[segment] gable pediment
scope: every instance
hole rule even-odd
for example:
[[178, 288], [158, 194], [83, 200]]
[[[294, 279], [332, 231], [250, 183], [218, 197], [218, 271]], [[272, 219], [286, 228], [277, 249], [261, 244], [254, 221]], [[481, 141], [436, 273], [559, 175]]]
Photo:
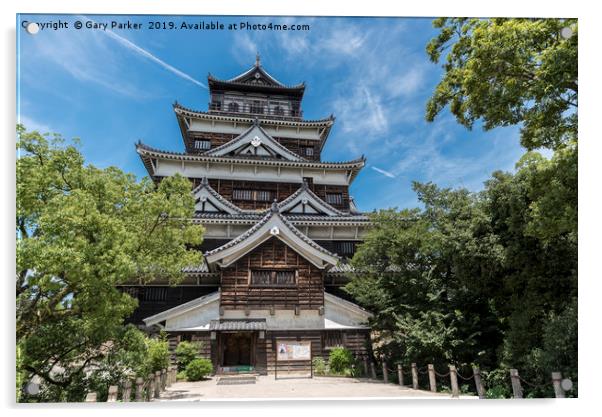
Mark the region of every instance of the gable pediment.
[[314, 193], [309, 188], [305, 182], [302, 187], [288, 198], [279, 203], [279, 208], [282, 213], [295, 214], [308, 214], [332, 216], [343, 216], [346, 214], [332, 206], [321, 199]]
[[201, 184], [192, 191], [195, 199], [195, 211], [199, 212], [212, 213], [240, 214], [242, 211], [237, 207], [221, 196], [209, 185], [207, 178], [203, 178]]
[[224, 245], [205, 254], [206, 261], [210, 264], [214, 263], [222, 267], [228, 267], [241, 258], [252, 251], [271, 238], [277, 238], [304, 258], [320, 269], [325, 269], [337, 265], [339, 258], [334, 254], [321, 247], [298, 230], [279, 213], [276, 206], [259, 222], [246, 232]]
[[248, 130], [229, 142], [205, 153], [206, 155], [221, 156], [234, 156], [257, 157], [279, 158], [291, 161], [304, 161], [305, 159], [292, 152], [283, 146], [274, 139], [260, 126], [257, 120]]

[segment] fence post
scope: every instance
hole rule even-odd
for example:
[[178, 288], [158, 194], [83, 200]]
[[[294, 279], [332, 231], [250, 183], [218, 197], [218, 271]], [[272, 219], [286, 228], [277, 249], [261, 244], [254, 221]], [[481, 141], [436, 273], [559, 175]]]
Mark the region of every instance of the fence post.
[[122, 401], [125, 402], [130, 402], [131, 394], [131, 381], [130, 379], [126, 379], [123, 383], [122, 388], [123, 388], [122, 397]]
[[137, 377], [135, 381], [135, 386], [136, 384], [135, 391], [135, 401], [138, 402], [142, 402], [143, 400], [143, 389], [144, 379], [141, 377]]
[[435, 392], [436, 392], [436, 378], [434, 366], [433, 364], [428, 364], [428, 375], [429, 379], [430, 391]]
[[562, 376], [561, 372], [552, 372], [551, 374], [555, 395], [556, 398], [565, 398], [565, 393], [561, 385]]
[[418, 374], [416, 362], [411, 364], [412, 380], [412, 385], [413, 389], [418, 389]]
[[484, 399], [485, 397], [485, 392], [480, 372], [480, 368], [477, 366], [473, 366], [473, 373], [477, 392], [480, 399]]
[[369, 376], [368, 365], [368, 360], [367, 356], [364, 356], [363, 358], [363, 362], [364, 376], [367, 377]]
[[154, 383], [154, 376], [151, 372], [147, 377], [146, 386], [146, 401], [151, 401], [152, 398], [154, 393], [154, 388], [155, 384]]
[[172, 383], [176, 383], [177, 381], [177, 366], [173, 366], [172, 369]]
[[384, 383], [388, 383], [388, 374], [386, 360], [384, 354], [382, 357], [382, 365], [383, 377], [383, 381]]
[[523, 391], [521, 385], [519, 374], [518, 375], [518, 370], [514, 369], [510, 369], [510, 373], [512, 386], [514, 397], [515, 398], [523, 398]]
[[109, 385], [108, 392], [107, 402], [115, 402], [117, 401], [118, 391], [118, 387], [114, 385], [110, 386]]
[[164, 367], [161, 371], [161, 390], [162, 392], [165, 391], [166, 387], [166, 380], [167, 372], [165, 368]]
[[160, 397], [161, 385], [160, 378], [161, 380], [161, 371], [157, 371], [155, 372], [154, 381], [154, 396], [155, 398], [159, 398]]
[[400, 386], [404, 386], [404, 380], [402, 366], [401, 364], [397, 364], [398, 377], [399, 383]]
[[459, 398], [459, 389], [457, 375], [457, 371], [455, 365], [449, 365], [450, 379], [451, 386], [452, 392], [452, 397]]
[[377, 377], [374, 363], [375, 362], [371, 361], [370, 362], [371, 375], [372, 379], [376, 379]]
[[88, 392], [85, 398], [85, 402], [97, 402], [97, 393], [95, 392]]

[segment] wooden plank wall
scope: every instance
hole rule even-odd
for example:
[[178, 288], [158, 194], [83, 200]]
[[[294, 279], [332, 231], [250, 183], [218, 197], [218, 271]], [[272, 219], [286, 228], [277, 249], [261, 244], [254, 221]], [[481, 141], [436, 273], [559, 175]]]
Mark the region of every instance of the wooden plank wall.
[[[271, 238], [253, 251], [236, 262], [233, 266], [221, 270], [221, 305], [224, 309], [267, 308], [272, 306], [277, 309], [294, 309], [296, 305], [302, 310], [308, 310], [317, 309], [324, 305], [324, 291], [322, 271], [316, 267], [282, 242], [276, 238]], [[249, 284], [250, 270], [261, 268], [292, 270], [298, 270], [297, 285], [292, 287], [254, 287]]]
[[[298, 183], [284, 183], [253, 181], [240, 181], [224, 179], [209, 179], [210, 186], [226, 199], [243, 209], [265, 209], [271, 207], [272, 201], [250, 201], [232, 200], [233, 189], [243, 189], [271, 191], [274, 198], [279, 202], [285, 199], [298, 190], [302, 185]], [[327, 193], [338, 193], [342, 194], [342, 204], [336, 205], [332, 204], [336, 208], [345, 211], [349, 211], [349, 194], [347, 186], [324, 185], [319, 185], [311, 184], [310, 187], [314, 193], [324, 201]], [[200, 179], [191, 178], [194, 188], [200, 184]]]

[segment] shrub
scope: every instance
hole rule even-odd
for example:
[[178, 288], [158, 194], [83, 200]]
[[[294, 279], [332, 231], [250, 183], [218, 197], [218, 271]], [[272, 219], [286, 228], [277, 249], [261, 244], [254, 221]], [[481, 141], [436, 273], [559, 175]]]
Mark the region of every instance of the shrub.
[[325, 361], [322, 357], [315, 357], [312, 362], [313, 362], [313, 367], [315, 376], [316, 375], [326, 375], [327, 373], [327, 365]]
[[148, 372], [156, 372], [168, 367], [170, 363], [170, 355], [167, 341], [162, 339], [148, 339], [147, 344], [148, 348], [147, 365]]
[[190, 362], [197, 358], [199, 352], [202, 346], [201, 342], [195, 342], [181, 341], [177, 346], [175, 351], [178, 371], [184, 370]]
[[347, 374], [351, 370], [351, 366], [354, 362], [353, 354], [347, 349], [343, 347], [336, 347], [330, 352], [329, 361], [329, 367], [331, 372], [338, 374]]
[[185, 372], [188, 381], [198, 381], [204, 378], [213, 372], [213, 368], [211, 362], [207, 359], [202, 358], [198, 358], [191, 361], [186, 368]]

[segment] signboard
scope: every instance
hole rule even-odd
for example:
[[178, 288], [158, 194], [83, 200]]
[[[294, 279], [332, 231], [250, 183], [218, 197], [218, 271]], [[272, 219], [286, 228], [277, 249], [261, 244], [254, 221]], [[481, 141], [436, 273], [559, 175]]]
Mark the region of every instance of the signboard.
[[277, 340], [277, 353], [276, 357], [277, 361], [311, 361], [311, 341], [287, 341]]

